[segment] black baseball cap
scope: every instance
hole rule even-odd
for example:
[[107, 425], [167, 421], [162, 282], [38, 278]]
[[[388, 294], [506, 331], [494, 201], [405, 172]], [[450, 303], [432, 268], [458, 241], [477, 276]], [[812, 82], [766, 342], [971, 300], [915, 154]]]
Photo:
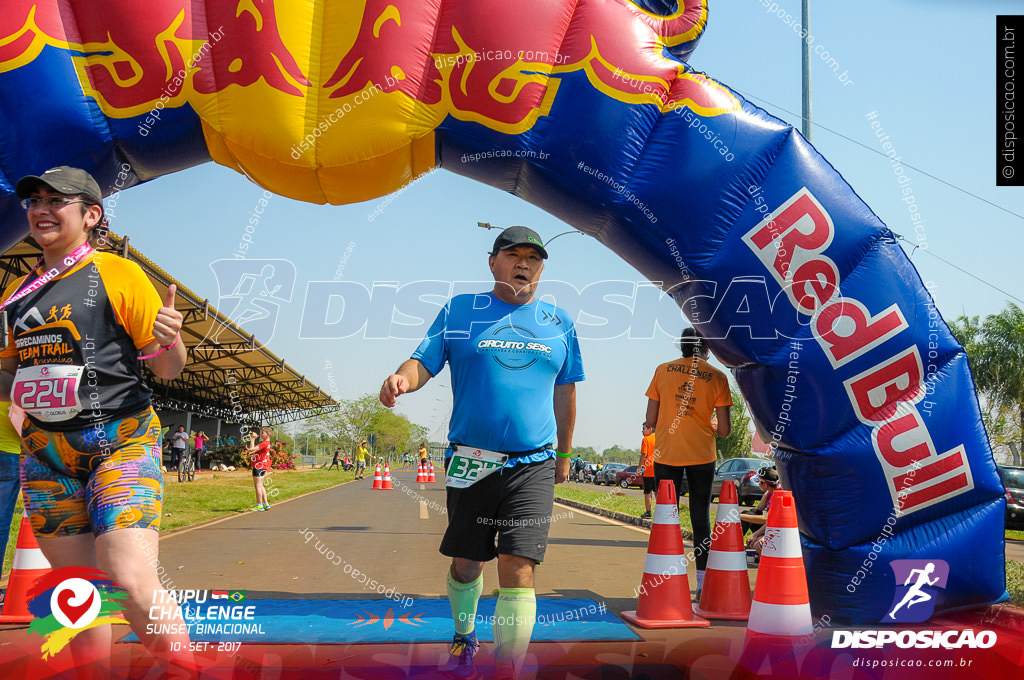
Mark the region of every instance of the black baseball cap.
[[102, 206], [103, 195], [97, 182], [89, 173], [84, 170], [67, 166], [59, 166], [47, 170], [41, 176], [27, 175], [18, 180], [15, 189], [16, 196], [20, 199], [29, 198], [40, 184], [44, 184], [52, 190], [63, 194], [76, 195], [83, 195], [96, 204]]
[[548, 259], [548, 254], [544, 247], [543, 242], [538, 234], [534, 231], [524, 226], [512, 226], [502, 231], [496, 239], [492, 250], [490, 254], [495, 255], [502, 250], [522, 245], [526, 245], [534, 247], [541, 255], [543, 259]]

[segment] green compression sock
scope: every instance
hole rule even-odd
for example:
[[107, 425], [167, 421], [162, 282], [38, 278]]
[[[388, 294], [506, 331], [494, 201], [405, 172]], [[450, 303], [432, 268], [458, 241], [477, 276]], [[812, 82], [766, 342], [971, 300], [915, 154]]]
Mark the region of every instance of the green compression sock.
[[456, 633], [460, 635], [466, 635], [473, 632], [478, 601], [482, 592], [482, 574], [473, 582], [466, 584], [456, 581], [449, 570], [447, 576], [447, 591], [453, 617]]
[[536, 603], [535, 588], [500, 588], [495, 610], [494, 624], [495, 658], [497, 664], [514, 667], [514, 676], [518, 675], [523, 665], [534, 626], [536, 615]]

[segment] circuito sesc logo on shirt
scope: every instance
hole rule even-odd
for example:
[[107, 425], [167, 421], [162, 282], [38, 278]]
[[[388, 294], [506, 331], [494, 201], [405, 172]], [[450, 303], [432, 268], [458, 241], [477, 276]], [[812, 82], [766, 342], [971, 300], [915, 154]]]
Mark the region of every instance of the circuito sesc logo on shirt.
[[538, 339], [535, 333], [526, 328], [514, 325], [510, 320], [500, 325], [497, 325], [478, 337], [476, 347], [478, 352], [489, 354], [496, 363], [509, 370], [523, 370], [532, 366], [540, 359], [552, 356], [552, 346]]

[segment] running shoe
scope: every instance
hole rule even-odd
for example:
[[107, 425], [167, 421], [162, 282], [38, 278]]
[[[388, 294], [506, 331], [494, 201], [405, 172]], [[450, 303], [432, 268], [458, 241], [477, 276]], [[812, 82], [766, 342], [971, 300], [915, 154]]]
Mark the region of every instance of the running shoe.
[[265, 511], [265, 508], [261, 505], [257, 505], [250, 508], [250, 511], [256, 512], [259, 511]]
[[473, 659], [479, 650], [480, 644], [474, 632], [464, 635], [455, 634], [449, 653], [450, 657], [446, 665], [441, 666], [440, 670], [454, 677], [466, 679], [476, 678], [477, 675]]
[[649, 510], [640, 515], [641, 520], [642, 519], [652, 519], [652, 514]]
[[264, 511], [268, 511], [270, 509], [270, 505], [269, 504], [265, 504], [261, 507]]

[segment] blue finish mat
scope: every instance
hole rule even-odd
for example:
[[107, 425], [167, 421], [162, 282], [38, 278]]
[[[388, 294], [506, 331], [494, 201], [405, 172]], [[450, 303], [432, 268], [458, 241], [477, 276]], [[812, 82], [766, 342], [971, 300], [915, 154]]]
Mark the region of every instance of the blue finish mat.
[[[342, 644], [388, 642], [449, 642], [455, 633], [448, 599], [420, 599], [402, 602], [391, 600], [254, 600], [228, 604], [207, 601], [200, 604], [188, 601], [181, 605], [192, 641], [230, 641], [289, 644], [328, 643]], [[602, 605], [590, 599], [538, 599], [532, 641], [591, 641], [640, 639], [632, 630]], [[475, 627], [479, 640], [491, 642], [495, 599], [480, 599]], [[156, 627], [170, 623], [153, 620], [148, 625]], [[138, 641], [134, 633], [125, 638], [125, 642]]]

